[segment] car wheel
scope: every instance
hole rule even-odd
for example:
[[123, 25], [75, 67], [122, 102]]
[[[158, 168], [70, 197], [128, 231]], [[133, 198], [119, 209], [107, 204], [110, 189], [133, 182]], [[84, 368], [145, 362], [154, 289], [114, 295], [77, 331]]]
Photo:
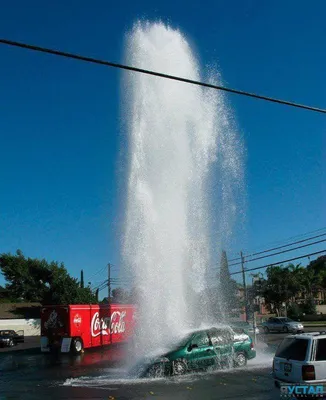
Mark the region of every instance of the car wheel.
[[150, 367], [148, 370], [146, 375], [151, 378], [159, 378], [164, 376], [164, 366], [161, 362], [161, 364], [156, 364]]
[[268, 327], [264, 327], [264, 333], [267, 334], [269, 333], [269, 328]]
[[14, 346], [14, 342], [13, 339], [10, 339], [9, 343], [9, 347], [13, 347]]
[[81, 339], [77, 338], [75, 339], [73, 339], [71, 345], [71, 349], [73, 353], [74, 354], [78, 354], [82, 353], [83, 349], [83, 343]]
[[243, 353], [237, 353], [235, 356], [234, 363], [235, 367], [242, 367], [246, 366], [247, 362], [247, 359], [245, 354]]
[[286, 326], [283, 327], [283, 332], [286, 333], [290, 332], [289, 331], [288, 327]]
[[187, 367], [186, 363], [182, 360], [177, 360], [173, 362], [173, 367], [172, 365], [173, 371], [173, 375], [182, 375], [186, 373], [187, 371]]

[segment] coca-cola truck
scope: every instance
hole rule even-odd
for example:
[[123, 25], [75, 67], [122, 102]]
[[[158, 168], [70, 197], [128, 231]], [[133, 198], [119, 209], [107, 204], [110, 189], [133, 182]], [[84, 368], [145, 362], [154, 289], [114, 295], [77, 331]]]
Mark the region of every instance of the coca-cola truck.
[[114, 344], [128, 341], [133, 335], [135, 324], [135, 306], [131, 305], [111, 304], [99, 304], [95, 305], [61, 305], [45, 306], [41, 308], [41, 352], [48, 352], [55, 350], [59, 350], [63, 353], [67, 353], [71, 352], [77, 354], [88, 348]]

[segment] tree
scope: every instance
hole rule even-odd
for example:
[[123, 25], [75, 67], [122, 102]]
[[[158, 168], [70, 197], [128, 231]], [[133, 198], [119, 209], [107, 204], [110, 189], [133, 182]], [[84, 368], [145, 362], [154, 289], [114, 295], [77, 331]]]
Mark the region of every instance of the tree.
[[83, 288], [84, 288], [84, 275], [83, 270], [81, 270], [81, 274], [80, 287]]
[[275, 266], [271, 267], [268, 267], [266, 271], [267, 273], [267, 280], [263, 281], [262, 288], [262, 294], [265, 299], [265, 302], [271, 312], [274, 312], [278, 315], [280, 315], [283, 303], [288, 304], [290, 299], [296, 294], [297, 290], [297, 283], [291, 271], [290, 266], [284, 268], [281, 266]]
[[226, 251], [223, 250], [222, 252], [220, 264], [220, 287], [222, 308], [224, 312], [228, 315], [232, 314], [232, 310], [236, 309], [240, 307], [239, 301], [237, 297], [237, 284], [235, 280], [231, 279], [228, 264], [227, 256]]
[[122, 288], [116, 288], [112, 290], [112, 303], [116, 303], [121, 304], [128, 303], [129, 298], [129, 294], [128, 291]]
[[19, 299], [31, 302], [39, 302], [43, 304], [65, 304], [94, 303], [96, 299], [90, 288], [81, 288], [77, 279], [71, 277], [68, 273], [63, 263], [60, 264], [53, 261], [49, 263], [45, 260], [26, 258], [19, 249], [15, 255], [8, 253], [0, 255], [0, 269], [8, 283], [6, 285], [6, 290], [11, 299]]

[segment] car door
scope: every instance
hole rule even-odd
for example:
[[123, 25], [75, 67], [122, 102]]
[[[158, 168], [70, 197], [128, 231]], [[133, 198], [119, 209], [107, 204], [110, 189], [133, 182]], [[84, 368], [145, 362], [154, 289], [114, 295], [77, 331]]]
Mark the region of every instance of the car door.
[[24, 330], [19, 330], [16, 332], [15, 333], [16, 342], [20, 343], [24, 342]]
[[275, 318], [275, 329], [278, 333], [279, 332], [283, 331], [284, 327], [284, 324], [282, 320]]
[[204, 369], [215, 364], [215, 353], [214, 348], [211, 343], [210, 339], [206, 331], [204, 331], [195, 334], [189, 344], [188, 349], [188, 364], [191, 369]]
[[278, 330], [277, 329], [277, 323], [275, 318], [270, 318], [268, 321], [268, 328], [272, 331]]
[[216, 354], [215, 357], [215, 363], [219, 365], [228, 364], [231, 359], [233, 355], [233, 347], [234, 337], [232, 337], [232, 332], [226, 329], [220, 329], [214, 328], [209, 331], [210, 338]]
[[326, 383], [326, 338], [322, 337], [324, 338], [316, 338], [315, 341], [315, 350], [314, 358], [315, 376], [316, 380], [322, 380]]

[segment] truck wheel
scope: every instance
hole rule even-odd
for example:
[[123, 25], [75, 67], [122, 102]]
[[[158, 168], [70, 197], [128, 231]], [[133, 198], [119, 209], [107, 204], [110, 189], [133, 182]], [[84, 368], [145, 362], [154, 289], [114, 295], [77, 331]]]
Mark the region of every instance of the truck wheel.
[[83, 343], [81, 339], [80, 338], [76, 338], [72, 340], [71, 346], [71, 350], [73, 354], [81, 354], [83, 350]]
[[241, 352], [240, 353], [236, 353], [235, 357], [234, 362], [235, 367], [242, 367], [246, 366], [247, 362], [247, 359], [245, 354]]

